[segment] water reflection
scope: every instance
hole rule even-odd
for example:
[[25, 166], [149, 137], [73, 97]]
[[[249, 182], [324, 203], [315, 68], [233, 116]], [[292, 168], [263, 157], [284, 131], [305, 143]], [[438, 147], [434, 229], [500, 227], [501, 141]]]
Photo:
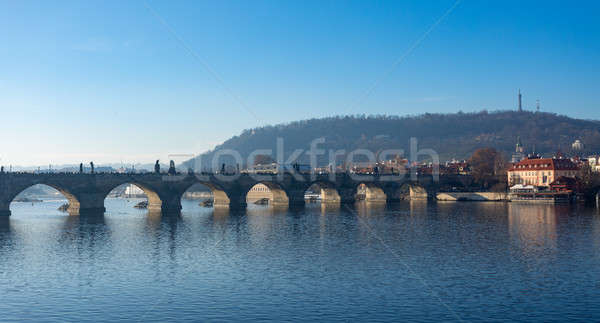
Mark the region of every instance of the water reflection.
[[366, 217], [382, 215], [387, 207], [386, 203], [381, 201], [362, 201], [354, 203], [354, 208], [356, 212], [360, 216], [366, 216]]
[[[284, 208], [250, 207], [246, 211], [199, 207], [195, 201], [177, 217], [137, 211], [125, 204], [100, 218], [71, 217], [55, 212], [56, 206], [49, 206], [48, 211], [16, 209], [12, 218], [0, 219], [0, 312], [5, 321], [33, 320], [38, 322], [53, 316], [66, 321], [131, 320], [240, 321], [262, 318], [266, 320], [349, 321], [439, 320], [452, 319], [437, 298], [431, 297], [431, 289], [464, 320], [551, 320], [561, 316], [581, 319], [598, 316], [600, 292], [595, 279], [600, 273], [600, 217], [588, 211], [568, 206], [465, 202], [434, 203], [413, 201], [390, 205], [372, 203], [307, 205], [303, 212]], [[429, 288], [415, 278], [415, 272], [426, 282]], [[297, 304], [311, 304], [310, 311]]]
[[4, 251], [4, 249], [9, 249], [13, 247], [14, 245], [13, 236], [10, 219], [9, 217], [0, 217], [0, 253]]
[[342, 206], [339, 202], [316, 202], [314, 203], [306, 203], [305, 206], [305, 211], [307, 212], [311, 212], [311, 213], [316, 211], [320, 212], [321, 215], [332, 214], [339, 214], [340, 210]]
[[246, 214], [253, 217], [272, 216], [280, 215], [285, 214], [289, 210], [288, 206], [284, 205], [259, 206], [249, 205], [246, 210]]
[[229, 221], [230, 217], [230, 209], [226, 207], [216, 207], [218, 208], [213, 208], [212, 213], [213, 223], [218, 224], [222, 226], [226, 224]]
[[251, 243], [258, 245], [263, 245], [271, 237], [274, 230], [274, 226], [282, 221], [282, 219], [287, 215], [288, 208], [284, 206], [275, 207], [273, 206], [249, 206], [246, 211], [246, 222], [247, 230]]
[[508, 208], [508, 225], [510, 234], [513, 239], [517, 239], [521, 248], [524, 253], [536, 253], [542, 248], [556, 248], [557, 232], [557, 218], [559, 214], [568, 214], [570, 208], [569, 205], [541, 204], [509, 203]]
[[103, 215], [85, 216], [69, 215], [64, 217], [62, 228], [58, 231], [62, 233], [60, 240], [62, 243], [66, 242], [79, 244], [88, 243], [92, 246], [99, 239], [106, 239], [110, 232], [105, 225], [106, 223]]
[[429, 206], [429, 202], [425, 199], [416, 199], [412, 200], [409, 200], [410, 213], [412, 216], [426, 214]]

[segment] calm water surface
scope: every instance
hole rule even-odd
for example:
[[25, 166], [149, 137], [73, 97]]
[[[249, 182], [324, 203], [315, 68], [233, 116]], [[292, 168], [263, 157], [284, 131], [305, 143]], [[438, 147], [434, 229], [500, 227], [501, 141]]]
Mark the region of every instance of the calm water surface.
[[448, 320], [485, 321], [506, 319], [525, 321], [600, 320], [600, 217], [596, 210], [570, 206], [505, 204], [501, 203], [409, 203], [386, 207], [379, 205], [359, 205], [349, 208], [312, 206], [300, 211], [253, 208], [239, 213], [200, 207], [193, 201], [185, 202], [182, 217], [162, 218], [131, 208], [137, 201], [108, 199], [105, 217], [92, 219], [67, 216], [55, 209], [63, 202], [12, 203], [13, 216], [0, 222], [0, 321], [171, 321], [431, 321]]

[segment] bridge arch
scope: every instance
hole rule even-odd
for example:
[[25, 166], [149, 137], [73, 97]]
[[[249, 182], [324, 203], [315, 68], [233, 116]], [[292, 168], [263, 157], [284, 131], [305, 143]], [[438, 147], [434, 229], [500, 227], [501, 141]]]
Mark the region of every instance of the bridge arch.
[[304, 197], [306, 202], [313, 202], [318, 201], [322, 203], [340, 203], [341, 199], [340, 195], [337, 189], [333, 183], [325, 181], [315, 181], [306, 189]]
[[289, 198], [286, 192], [279, 184], [272, 182], [258, 182], [249, 189], [247, 191], [245, 195], [246, 197], [246, 202], [248, 205], [253, 204], [266, 204], [274, 206], [288, 206], [289, 202]]
[[357, 185], [356, 190], [355, 201], [376, 202], [381, 202], [385, 203], [387, 200], [387, 195], [383, 189], [378, 184], [374, 183], [366, 183], [364, 182]]
[[41, 182], [37, 182], [26, 186], [19, 187], [10, 193], [7, 200], [2, 203], [7, 205], [5, 205], [5, 212], [11, 213], [10, 208], [10, 204], [16, 199], [18, 195], [37, 186], [43, 186], [51, 188], [56, 191], [57, 191], [67, 200], [68, 206], [67, 212], [70, 214], [78, 214], [80, 209], [81, 204], [79, 199], [68, 189], [51, 183]]
[[139, 188], [143, 193], [147, 201], [147, 211], [161, 211], [163, 203], [163, 198], [159, 195], [158, 191], [153, 189], [147, 185], [145, 185], [136, 181], [126, 181], [119, 184], [109, 189], [103, 195], [102, 201], [104, 204], [104, 200], [109, 197], [110, 194], [121, 187], [128, 186], [130, 185]]
[[416, 183], [410, 183], [404, 183], [397, 187], [392, 187], [388, 192], [388, 201], [418, 200], [424, 200], [428, 199], [428, 193], [425, 187]]
[[230, 204], [230, 199], [227, 193], [220, 187], [214, 183], [201, 181], [202, 182], [195, 182], [185, 189], [185, 190], [182, 194], [182, 198], [185, 198], [186, 194], [194, 192], [200, 192], [208, 190], [210, 193], [210, 197], [207, 199], [211, 202], [204, 205], [206, 206], [219, 207], [228, 207]]

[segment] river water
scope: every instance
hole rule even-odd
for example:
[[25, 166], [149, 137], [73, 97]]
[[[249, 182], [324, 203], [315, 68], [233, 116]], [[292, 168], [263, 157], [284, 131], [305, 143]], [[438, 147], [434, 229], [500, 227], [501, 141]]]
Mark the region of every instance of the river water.
[[311, 205], [300, 211], [254, 207], [238, 212], [199, 207], [195, 201], [185, 201], [181, 217], [159, 217], [133, 208], [136, 200], [106, 199], [107, 213], [101, 218], [81, 218], [66, 215], [56, 210], [63, 202], [12, 203], [12, 217], [0, 221], [0, 321], [61, 321], [87, 322], [110, 321], [370, 321], [483, 321], [507, 319], [524, 321], [595, 320], [600, 319], [600, 217], [596, 210], [577, 206], [460, 202], [437, 203], [415, 202], [391, 206], [358, 204], [350, 207]]

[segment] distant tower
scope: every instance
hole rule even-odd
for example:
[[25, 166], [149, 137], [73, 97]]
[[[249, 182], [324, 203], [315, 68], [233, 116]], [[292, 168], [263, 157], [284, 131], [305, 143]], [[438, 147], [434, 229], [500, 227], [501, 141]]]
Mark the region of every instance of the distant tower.
[[513, 163], [517, 163], [524, 159], [525, 158], [524, 149], [523, 145], [522, 144], [520, 136], [517, 137], [517, 142], [515, 147], [515, 151], [512, 156], [511, 161]]
[[522, 96], [519, 88], [518, 93], [518, 111], [521, 112], [522, 112]]
[[521, 140], [520, 136], [518, 136], [517, 139], [516, 147], [515, 152], [519, 153], [523, 153], [524, 151], [524, 150]]

